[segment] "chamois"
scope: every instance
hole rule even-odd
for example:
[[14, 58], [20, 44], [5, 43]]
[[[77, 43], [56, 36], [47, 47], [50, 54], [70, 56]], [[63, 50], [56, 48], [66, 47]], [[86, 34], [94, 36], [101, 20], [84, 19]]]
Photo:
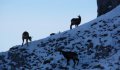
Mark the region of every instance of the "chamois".
[[32, 39], [31, 35], [30, 37], [29, 34], [26, 30], [24, 33], [23, 31], [22, 38], [22, 42], [23, 40], [22, 47], [24, 43], [24, 39], [26, 39], [26, 43], [28, 47], [28, 40], [31, 41]]
[[81, 22], [81, 16], [79, 14], [78, 18], [75, 18], [71, 19], [71, 22], [70, 29], [72, 29], [72, 25], [75, 25], [76, 28]]
[[55, 34], [55, 33], [51, 33], [50, 36], [56, 35]]
[[78, 65], [79, 62], [78, 55], [77, 53], [69, 51], [64, 51], [60, 49], [59, 48], [59, 52], [63, 54], [62, 55], [67, 59], [67, 65], [69, 65], [70, 58], [71, 59], [72, 59], [74, 63], [74, 67], [76, 63]]

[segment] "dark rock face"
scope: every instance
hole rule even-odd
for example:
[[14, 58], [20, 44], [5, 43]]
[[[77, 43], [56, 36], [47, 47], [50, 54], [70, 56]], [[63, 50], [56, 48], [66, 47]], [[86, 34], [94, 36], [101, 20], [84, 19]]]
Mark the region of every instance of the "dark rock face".
[[96, 16], [100, 16], [110, 11], [114, 8], [120, 4], [120, 0], [97, 0], [98, 11], [97, 9], [98, 15]]

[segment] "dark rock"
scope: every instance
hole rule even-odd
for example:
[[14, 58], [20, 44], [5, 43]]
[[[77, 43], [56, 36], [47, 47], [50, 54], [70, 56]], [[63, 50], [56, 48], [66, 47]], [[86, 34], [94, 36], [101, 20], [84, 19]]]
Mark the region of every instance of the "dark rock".
[[97, 0], [97, 4], [98, 8], [97, 10], [98, 14], [97, 16], [100, 16], [110, 11], [120, 4], [120, 0]]
[[69, 70], [69, 68], [61, 66], [60, 65], [59, 69], [64, 70]]
[[51, 33], [50, 36], [56, 35], [55, 34], [55, 33]]
[[85, 69], [87, 69], [89, 65], [90, 64], [82, 64], [82, 68]]
[[93, 69], [97, 68], [98, 69], [104, 69], [104, 67], [102, 65], [98, 64], [99, 65], [95, 65], [93, 68]]
[[115, 50], [113, 47], [109, 46], [96, 46], [95, 50], [96, 48], [96, 52], [94, 58], [97, 59], [103, 59], [104, 57], [104, 59], [108, 57], [109, 55], [110, 57], [110, 52], [111, 54], [112, 50]]
[[51, 59], [47, 60], [44, 61], [44, 64], [50, 63], [53, 59], [52, 57]]

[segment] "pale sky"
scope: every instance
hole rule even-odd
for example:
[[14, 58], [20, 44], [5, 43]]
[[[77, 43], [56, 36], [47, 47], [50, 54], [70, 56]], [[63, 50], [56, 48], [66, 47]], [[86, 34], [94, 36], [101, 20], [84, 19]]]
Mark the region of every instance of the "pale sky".
[[49, 36], [50, 33], [58, 33], [59, 31], [62, 32], [70, 29], [70, 21], [72, 18], [76, 18], [79, 14], [80, 16], [81, 14], [82, 20], [81, 24], [85, 24], [85, 23], [90, 21], [96, 18], [97, 16], [97, 5], [96, 0], [0, 0], [0, 40], [0, 52], [3, 52], [9, 50], [12, 46], [21, 45], [22, 43], [22, 34], [24, 31], [28, 31], [33, 38], [33, 42], [34, 40], [38, 40]]

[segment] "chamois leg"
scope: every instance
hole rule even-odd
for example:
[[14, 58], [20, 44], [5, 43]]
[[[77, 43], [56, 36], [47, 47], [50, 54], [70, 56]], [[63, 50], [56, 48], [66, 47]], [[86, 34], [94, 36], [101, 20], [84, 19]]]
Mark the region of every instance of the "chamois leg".
[[71, 59], [67, 59], [67, 65], [69, 65], [69, 60]]
[[75, 68], [76, 61], [77, 60], [73, 59], [74, 65]]
[[75, 25], [75, 27], [78, 27], [78, 25]]
[[75, 59], [77, 60], [77, 66], [79, 63], [79, 59]]
[[26, 39], [26, 43], [28, 47], [28, 39]]
[[29, 37], [29, 41], [31, 42], [32, 41], [32, 37], [30, 35]]
[[72, 23], [70, 26], [70, 29], [72, 29]]
[[77, 25], [74, 26], [77, 27]]
[[24, 43], [24, 41], [23, 37], [22, 39], [23, 43], [22, 41], [22, 47]]

